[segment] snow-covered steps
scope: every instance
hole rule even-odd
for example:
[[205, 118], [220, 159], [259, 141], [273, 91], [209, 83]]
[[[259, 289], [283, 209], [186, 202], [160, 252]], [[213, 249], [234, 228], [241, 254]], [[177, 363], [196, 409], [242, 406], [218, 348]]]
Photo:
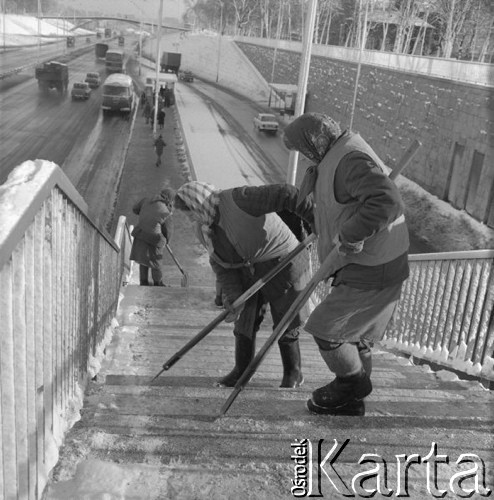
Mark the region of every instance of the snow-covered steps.
[[[401, 457], [416, 454], [421, 457], [447, 455], [451, 464], [439, 467], [438, 480], [441, 487], [448, 488], [449, 480], [458, 468], [457, 459], [463, 452], [476, 455], [487, 470], [492, 471], [492, 395], [477, 383], [438, 375], [427, 368], [412, 365], [407, 359], [376, 348], [372, 376], [374, 392], [366, 399], [366, 417], [335, 417], [312, 415], [306, 410], [306, 402], [314, 389], [330, 381], [331, 377], [312, 338], [304, 333], [300, 338], [306, 384], [295, 390], [279, 389], [282, 369], [277, 345], [272, 348], [252, 379], [222, 417], [220, 411], [232, 389], [215, 387], [215, 381], [230, 371], [234, 360], [232, 326], [222, 323], [158, 379], [151, 381], [167, 360], [220, 312], [213, 305], [214, 289], [194, 287], [188, 289], [128, 286], [120, 305], [119, 326], [98, 375], [88, 388], [81, 419], [68, 434], [47, 500], [71, 498], [97, 487], [112, 498], [173, 499], [293, 499], [291, 488], [304, 467], [296, 469], [297, 442], [312, 445], [313, 487], [317, 483], [327, 498], [348, 498], [337, 492], [324, 474], [317, 480], [317, 462], [332, 452], [341, 451], [334, 467], [344, 484], [351, 488], [354, 475], [371, 468], [360, 463], [366, 453], [387, 468], [388, 486], [396, 491]], [[410, 467], [408, 480], [410, 498], [427, 498], [427, 465], [423, 462]], [[258, 349], [271, 334], [272, 321], [266, 321], [258, 335]], [[486, 473], [486, 481], [492, 481], [492, 475]]]

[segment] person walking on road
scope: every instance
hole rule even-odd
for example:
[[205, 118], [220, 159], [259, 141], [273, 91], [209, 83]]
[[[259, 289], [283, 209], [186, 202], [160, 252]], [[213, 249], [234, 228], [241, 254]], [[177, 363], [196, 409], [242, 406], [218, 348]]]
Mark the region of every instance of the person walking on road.
[[165, 117], [166, 115], [165, 111], [163, 107], [160, 107], [160, 108], [157, 115], [157, 121], [160, 128], [162, 130], [164, 126]]
[[146, 124], [149, 124], [149, 122], [151, 118], [151, 107], [149, 102], [146, 98], [143, 109], [143, 115], [145, 119]]
[[[318, 253], [321, 264], [321, 279], [333, 278], [331, 293], [313, 310], [304, 327], [315, 339], [322, 357], [335, 378], [329, 384], [315, 390], [306, 404], [312, 413], [335, 415], [365, 415], [364, 398], [372, 392], [371, 374], [372, 368], [371, 348], [374, 342], [381, 340], [397, 304], [403, 283], [409, 275], [408, 257], [409, 237], [404, 215], [404, 205], [395, 183], [387, 176], [383, 162], [359, 134], [341, 130], [339, 124], [327, 116], [319, 113], [307, 113], [298, 117], [285, 128], [283, 140], [288, 149], [298, 151], [316, 164], [307, 169], [300, 188], [299, 203], [309, 198], [314, 200], [314, 215], [315, 231], [318, 236]], [[324, 263], [330, 252], [337, 262], [326, 270]]]
[[129, 258], [139, 264], [139, 280], [141, 286], [149, 286], [149, 269], [155, 286], [166, 286], [163, 281], [160, 263], [163, 257], [163, 248], [171, 239], [173, 231], [173, 223], [172, 219], [173, 203], [175, 192], [169, 188], [164, 188], [155, 197], [143, 198], [133, 206], [133, 212], [140, 217], [132, 233], [134, 239]]
[[161, 157], [163, 153], [164, 148], [166, 144], [163, 139], [161, 133], [154, 142], [154, 146], [155, 150], [157, 156], [156, 167], [160, 167], [161, 165]]
[[[276, 213], [285, 209], [295, 209], [298, 191], [293, 187], [292, 196], [287, 196], [283, 185], [251, 187], [240, 187], [224, 190], [218, 190], [210, 184], [194, 181], [183, 185], [176, 191], [175, 208], [182, 211], [203, 228], [204, 244], [208, 249], [211, 264], [222, 292], [223, 305], [229, 312], [225, 321], [234, 323], [235, 351], [235, 365], [232, 371], [216, 383], [220, 386], [231, 387], [235, 385], [253, 358], [255, 351], [255, 339], [269, 303], [274, 329], [309, 280], [309, 252], [302, 252], [288, 265], [240, 308], [233, 310], [232, 303], [298, 245], [298, 240], [290, 229]], [[293, 388], [300, 386], [304, 380], [302, 372], [301, 357], [298, 338], [305, 311], [301, 311], [292, 321], [278, 343], [283, 366], [283, 375], [280, 387]], [[299, 207], [300, 217], [306, 209], [304, 205]]]

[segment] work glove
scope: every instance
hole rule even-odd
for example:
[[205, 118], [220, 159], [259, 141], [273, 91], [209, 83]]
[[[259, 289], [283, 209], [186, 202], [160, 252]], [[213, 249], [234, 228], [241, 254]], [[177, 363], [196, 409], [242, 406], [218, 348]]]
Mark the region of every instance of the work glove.
[[357, 254], [362, 251], [364, 245], [364, 241], [359, 241], [351, 243], [346, 241], [340, 236], [337, 245], [338, 253], [343, 256], [349, 256]]

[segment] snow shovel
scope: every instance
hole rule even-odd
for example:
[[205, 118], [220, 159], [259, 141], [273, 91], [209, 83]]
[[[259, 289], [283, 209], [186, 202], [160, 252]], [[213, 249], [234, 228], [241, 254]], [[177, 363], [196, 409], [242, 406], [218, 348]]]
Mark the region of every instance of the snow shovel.
[[183, 269], [175, 256], [172, 251], [168, 243], [165, 243], [166, 247], [171, 256], [178, 268], [182, 274], [181, 285], [181, 287], [188, 287], [188, 276], [186, 272]]
[[[292, 304], [262, 348], [249, 364], [242, 375], [238, 380], [233, 390], [221, 409], [218, 418], [224, 415], [228, 410], [240, 392], [250, 380], [261, 363], [267, 352], [272, 346], [282, 335], [288, 326], [306, 302], [321, 280], [325, 280], [343, 265], [339, 254], [337, 248], [334, 248], [326, 258], [307, 285], [303, 291]], [[414, 140], [395, 167], [389, 174], [390, 179], [394, 180], [409, 163], [421, 146], [420, 141]]]
[[[316, 239], [316, 234], [311, 234], [304, 240], [291, 252], [274, 267], [263, 277], [258, 280], [232, 304], [232, 309], [237, 309], [256, 293], [277, 274], [297, 255]], [[218, 325], [229, 315], [229, 310], [225, 310], [207, 325], [166, 362], [163, 365], [162, 370], [150, 381], [152, 382], [157, 378], [165, 371], [169, 369]]]

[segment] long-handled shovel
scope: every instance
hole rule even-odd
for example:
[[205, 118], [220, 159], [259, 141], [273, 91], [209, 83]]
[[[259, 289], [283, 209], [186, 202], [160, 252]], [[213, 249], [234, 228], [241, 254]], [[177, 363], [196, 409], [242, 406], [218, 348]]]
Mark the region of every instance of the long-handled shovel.
[[189, 282], [187, 273], [186, 273], [173, 253], [168, 243], [165, 243], [166, 247], [171, 256], [178, 268], [182, 274], [181, 285], [181, 287], [188, 287], [188, 282]]
[[[303, 291], [292, 304], [264, 345], [250, 363], [242, 375], [238, 380], [233, 390], [221, 409], [218, 417], [223, 416], [228, 410], [238, 395], [252, 377], [264, 358], [267, 352], [272, 346], [281, 336], [308, 299], [321, 280], [327, 279], [338, 269], [343, 265], [342, 257], [338, 253], [337, 248], [334, 248], [321, 265]], [[420, 142], [415, 140], [405, 153], [393, 170], [389, 174], [390, 179], [394, 180], [408, 164], [421, 146]]]
[[[297, 255], [315, 240], [316, 236], [312, 233], [264, 276], [258, 280], [232, 304], [232, 309], [237, 309], [256, 293], [277, 274]], [[228, 316], [229, 311], [225, 310], [207, 325], [178, 351], [167, 361], [163, 364], [162, 369], [151, 381], [152, 382], [164, 372], [170, 368], [207, 335]]]

